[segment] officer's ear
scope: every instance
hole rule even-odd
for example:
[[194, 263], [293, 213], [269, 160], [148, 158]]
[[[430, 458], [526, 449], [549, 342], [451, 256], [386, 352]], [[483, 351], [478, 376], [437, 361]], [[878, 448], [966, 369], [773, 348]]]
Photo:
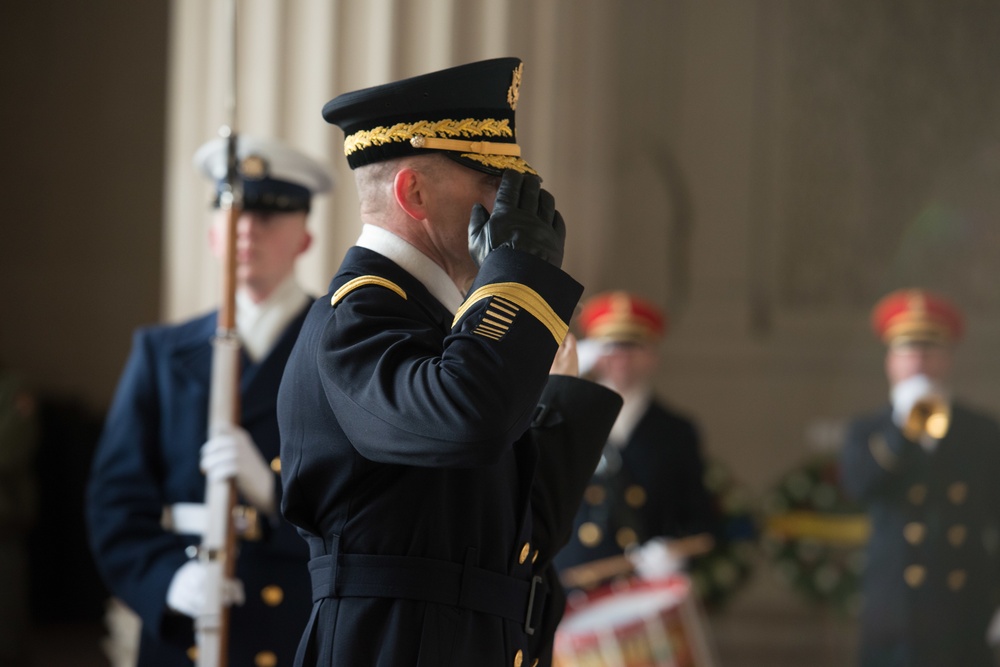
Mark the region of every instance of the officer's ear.
[[427, 199], [427, 181], [421, 172], [408, 166], [404, 166], [396, 173], [393, 183], [393, 194], [398, 205], [407, 215], [416, 220], [428, 220]]

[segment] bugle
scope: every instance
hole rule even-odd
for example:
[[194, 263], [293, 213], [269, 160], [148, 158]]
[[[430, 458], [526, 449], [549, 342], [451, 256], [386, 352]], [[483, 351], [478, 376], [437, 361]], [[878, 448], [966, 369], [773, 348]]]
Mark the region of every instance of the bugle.
[[935, 396], [918, 400], [911, 409], [903, 426], [903, 433], [909, 440], [916, 441], [925, 435], [937, 440], [944, 438], [950, 428], [951, 414], [950, 404], [941, 397]]

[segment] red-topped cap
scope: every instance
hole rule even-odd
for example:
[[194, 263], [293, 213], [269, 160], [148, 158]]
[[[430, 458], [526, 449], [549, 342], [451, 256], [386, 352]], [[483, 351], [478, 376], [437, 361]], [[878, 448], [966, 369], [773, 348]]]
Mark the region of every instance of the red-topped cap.
[[964, 326], [962, 314], [951, 302], [939, 295], [920, 289], [903, 289], [891, 293], [881, 299], [873, 309], [871, 320], [874, 331], [886, 343], [892, 345], [911, 343], [920, 343], [949, 344], [957, 342], [963, 334]]
[[667, 318], [663, 311], [644, 299], [623, 291], [614, 291], [597, 295], [586, 302], [583, 307], [579, 319], [583, 334], [586, 338], [607, 340], [617, 342], [650, 342], [660, 339], [667, 331]]

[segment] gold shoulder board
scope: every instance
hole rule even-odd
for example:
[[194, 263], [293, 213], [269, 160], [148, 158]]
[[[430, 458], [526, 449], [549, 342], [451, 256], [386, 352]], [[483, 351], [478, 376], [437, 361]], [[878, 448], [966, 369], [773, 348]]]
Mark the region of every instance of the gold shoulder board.
[[370, 275], [355, 278], [342, 285], [333, 295], [331, 299], [331, 306], [334, 306], [341, 300], [351, 292], [361, 287], [369, 285], [375, 285], [387, 288], [400, 296], [405, 300], [407, 297], [405, 291], [392, 281], [378, 276]]

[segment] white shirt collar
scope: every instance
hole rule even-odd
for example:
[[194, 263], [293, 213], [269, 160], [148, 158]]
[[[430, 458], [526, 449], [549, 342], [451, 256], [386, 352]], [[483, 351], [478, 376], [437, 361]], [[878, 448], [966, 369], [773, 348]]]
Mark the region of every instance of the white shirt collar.
[[238, 291], [236, 297], [236, 318], [237, 330], [244, 348], [255, 363], [266, 357], [289, 324], [302, 310], [310, 298], [295, 280], [294, 276], [290, 276], [263, 301], [256, 304], [244, 290]]
[[445, 271], [440, 266], [409, 243], [386, 229], [365, 223], [356, 245], [376, 252], [393, 261], [424, 285], [437, 300], [454, 315], [464, 300], [464, 296]]

